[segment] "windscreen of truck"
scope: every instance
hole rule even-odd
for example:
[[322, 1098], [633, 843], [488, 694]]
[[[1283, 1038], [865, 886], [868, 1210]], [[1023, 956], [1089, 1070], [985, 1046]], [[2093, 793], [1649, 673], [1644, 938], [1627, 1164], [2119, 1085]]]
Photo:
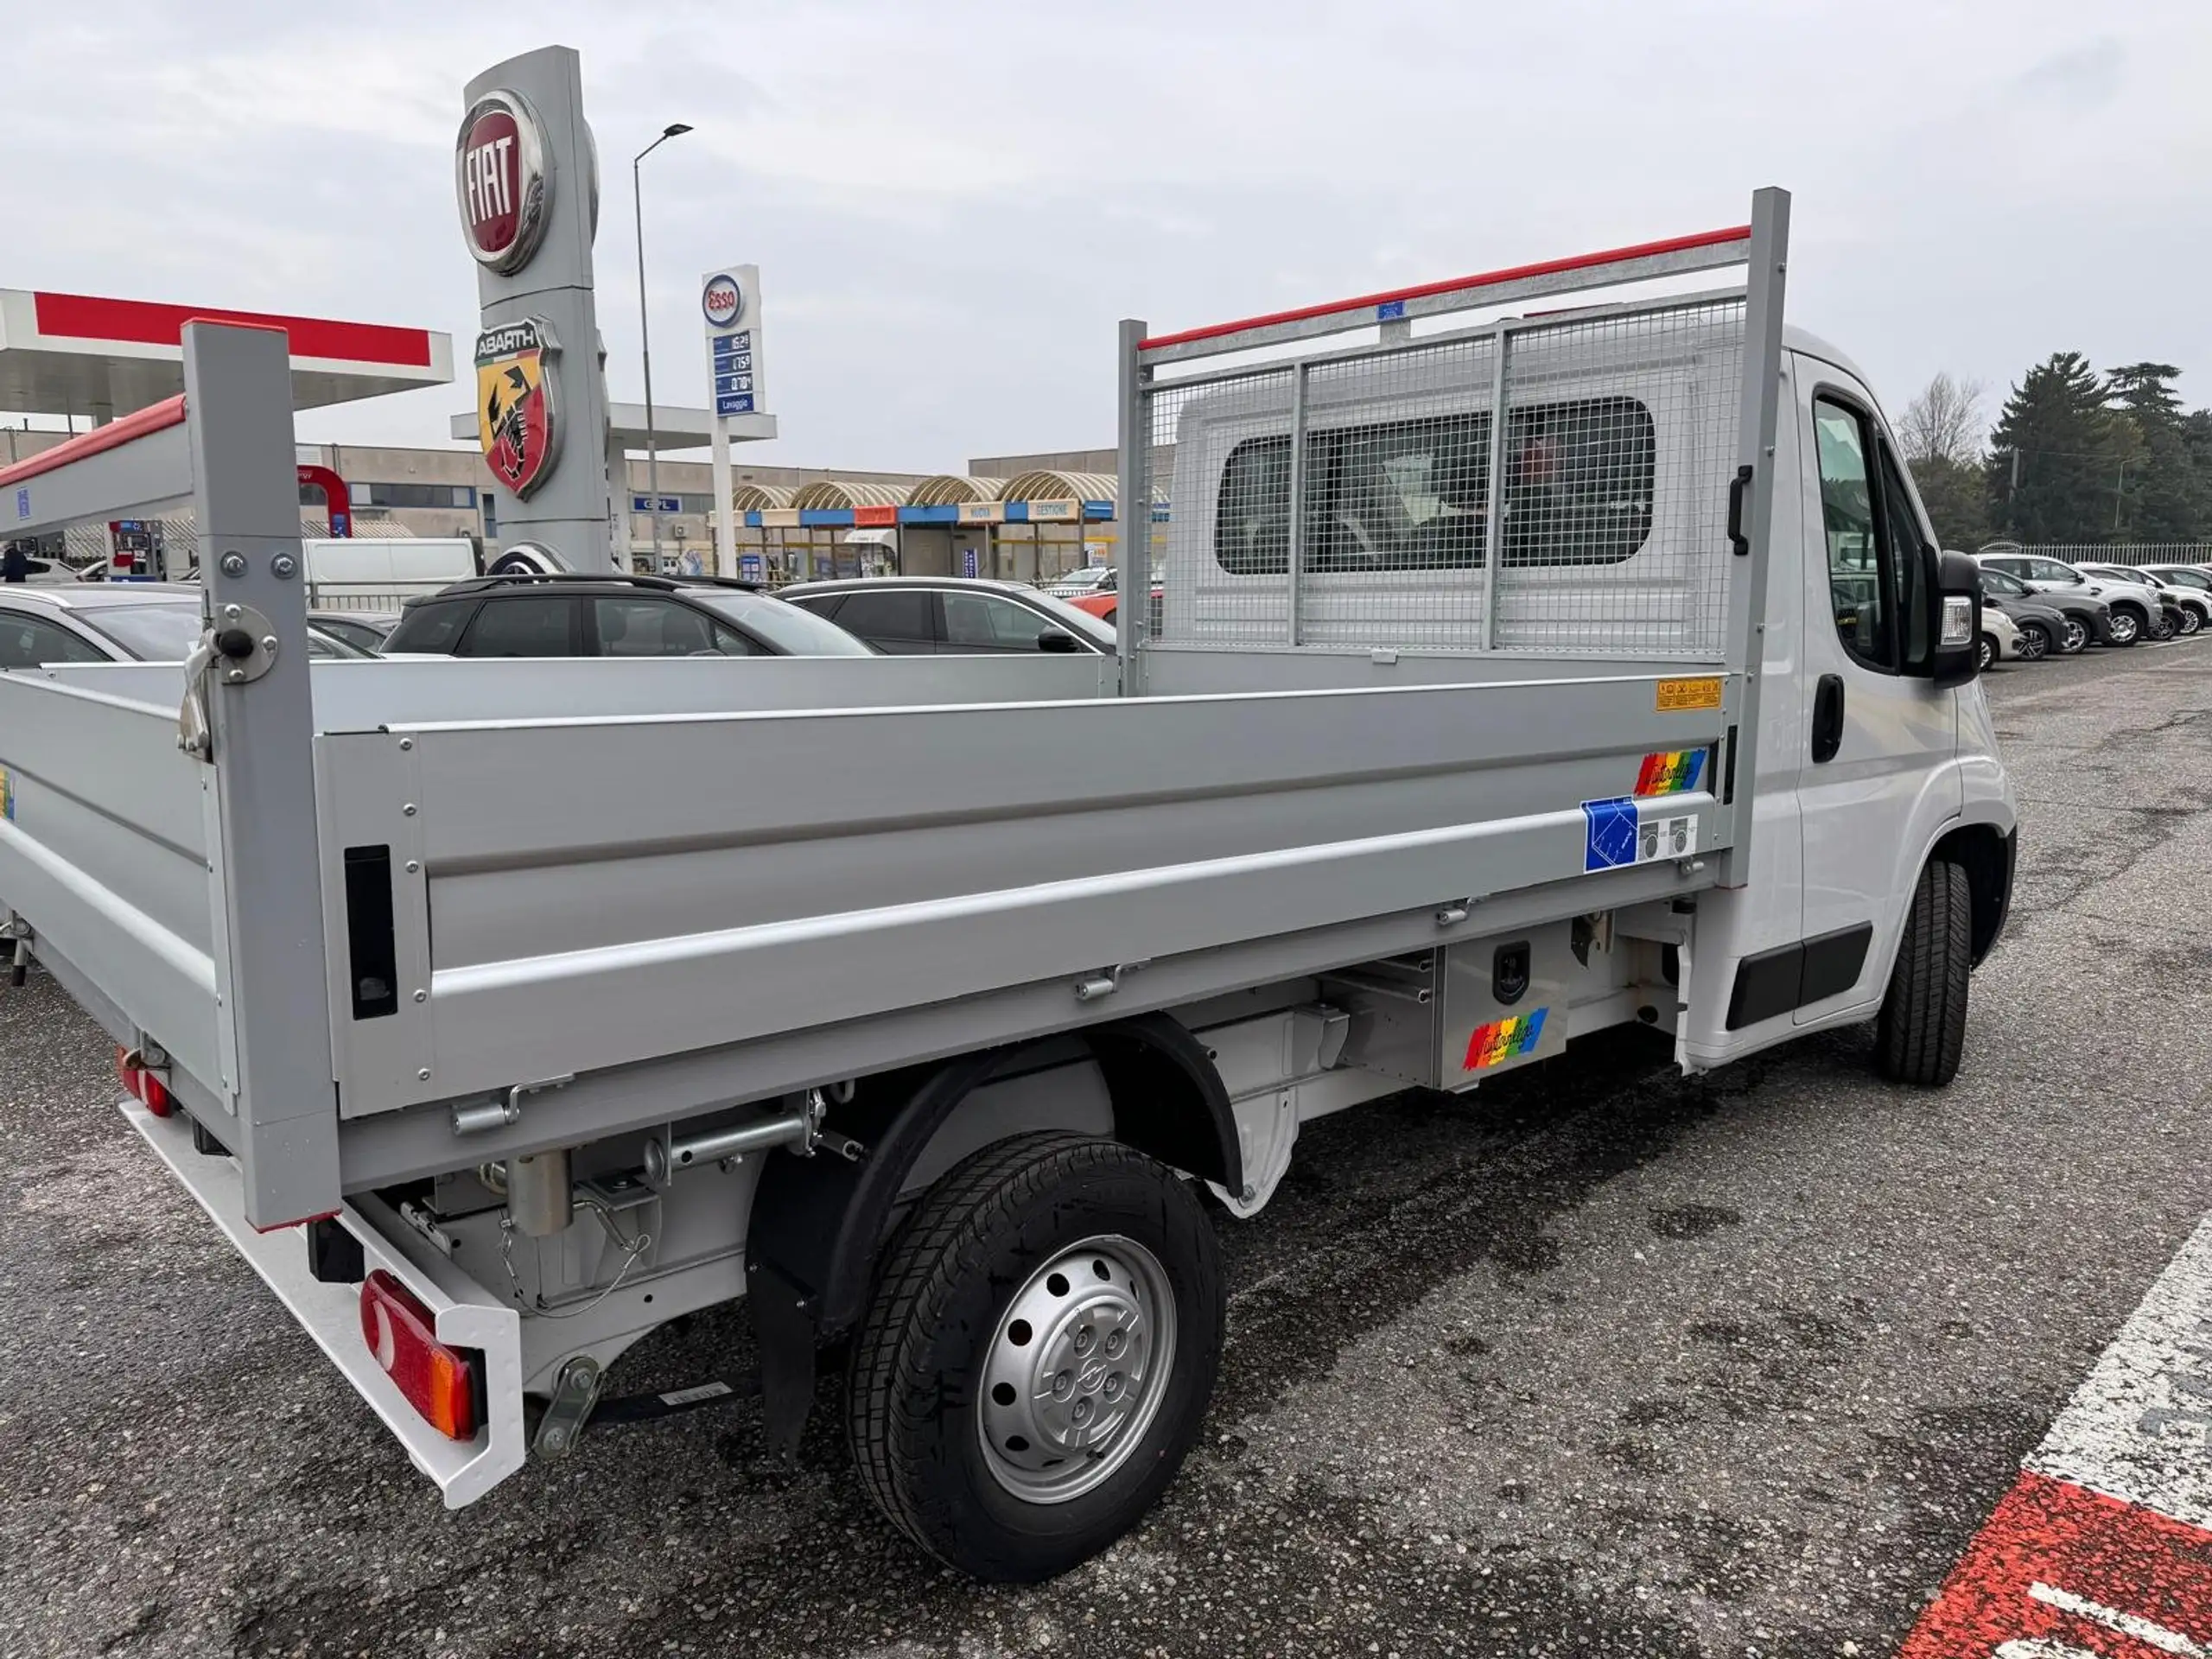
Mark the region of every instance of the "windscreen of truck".
[[[1315, 572], [1480, 568], [1486, 542], [1491, 414], [1478, 411], [1315, 430], [1308, 435], [1303, 568]], [[1515, 567], [1605, 564], [1628, 560], [1646, 543], [1653, 521], [1656, 434], [1649, 410], [1630, 397], [1609, 397], [1516, 407], [1509, 415], [1503, 564]], [[1245, 440], [1228, 457], [1219, 492], [1214, 552], [1220, 568], [1232, 575], [1282, 574], [1287, 570], [1291, 440], [1285, 433]]]
[[703, 605], [731, 619], [780, 651], [791, 655], [832, 657], [871, 656], [880, 654], [850, 633], [799, 606], [766, 596], [732, 590], [697, 592], [690, 595]]

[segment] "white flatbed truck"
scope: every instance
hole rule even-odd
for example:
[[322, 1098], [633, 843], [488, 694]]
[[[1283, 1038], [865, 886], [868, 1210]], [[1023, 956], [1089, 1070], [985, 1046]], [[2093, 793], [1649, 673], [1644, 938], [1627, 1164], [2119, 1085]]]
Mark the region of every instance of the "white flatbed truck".
[[[604, 1421], [759, 1389], [767, 1442], [795, 1445], [825, 1345], [847, 1343], [849, 1436], [861, 1477], [893, 1524], [946, 1563], [985, 1579], [1039, 1579], [1104, 1548], [1155, 1501], [1200, 1428], [1225, 1332], [1211, 1205], [1247, 1217], [1269, 1202], [1305, 1122], [1412, 1085], [1463, 1091], [1613, 1024], [1656, 1026], [1695, 1071], [1823, 1027], [1873, 1020], [1890, 1076], [1941, 1085], [1960, 1063], [1969, 969], [1999, 935], [2012, 887], [2015, 807], [1974, 672], [1978, 592], [1972, 564], [1938, 553], [1872, 392], [1845, 358], [1783, 326], [1788, 197], [1762, 190], [1747, 226], [1174, 335], [1121, 329], [1123, 556], [1143, 558], [1148, 501], [1159, 609], [1122, 607], [1119, 658], [308, 662], [283, 340], [192, 324], [184, 397], [0, 474], [0, 500], [31, 531], [192, 494], [200, 525], [208, 632], [194, 662], [0, 673], [0, 918], [117, 1041], [128, 1118], [457, 1508]], [[645, 1400], [601, 1398], [608, 1366], [664, 1321], [743, 1296], [758, 1333], [759, 1373]], [[1592, 289], [1732, 269], [1726, 287], [1601, 302]]]

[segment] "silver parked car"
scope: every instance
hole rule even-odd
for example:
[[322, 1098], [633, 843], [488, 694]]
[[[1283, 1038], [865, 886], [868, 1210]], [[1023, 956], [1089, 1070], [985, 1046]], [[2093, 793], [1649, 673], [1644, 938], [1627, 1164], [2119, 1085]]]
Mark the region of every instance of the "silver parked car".
[[[202, 591], [197, 585], [131, 583], [46, 586], [20, 585], [0, 587], [0, 671], [61, 664], [129, 661], [184, 661], [203, 632]], [[310, 653], [317, 658], [361, 658], [370, 654], [312, 627], [309, 631]]]

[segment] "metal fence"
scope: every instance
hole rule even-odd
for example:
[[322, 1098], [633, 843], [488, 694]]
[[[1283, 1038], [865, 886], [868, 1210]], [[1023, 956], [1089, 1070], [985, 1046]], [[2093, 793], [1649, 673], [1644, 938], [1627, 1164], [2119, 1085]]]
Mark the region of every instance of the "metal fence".
[[1516, 651], [1711, 659], [1721, 654], [1727, 601], [1726, 506], [1740, 405], [1745, 302], [1740, 291], [1527, 320], [1255, 367], [1154, 380], [1142, 394], [1151, 450], [1172, 452], [1159, 646]]

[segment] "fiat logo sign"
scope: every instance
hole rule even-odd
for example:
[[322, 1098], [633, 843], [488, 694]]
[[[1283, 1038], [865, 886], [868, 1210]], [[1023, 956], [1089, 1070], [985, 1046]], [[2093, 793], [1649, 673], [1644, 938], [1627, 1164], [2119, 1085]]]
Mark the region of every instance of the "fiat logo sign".
[[527, 264], [542, 239], [549, 203], [546, 151], [542, 126], [526, 99], [513, 91], [499, 90], [486, 93], [471, 105], [461, 124], [455, 144], [456, 193], [465, 239], [474, 259], [492, 271], [510, 275]]
[[743, 309], [742, 292], [736, 280], [727, 273], [710, 277], [702, 289], [702, 308], [706, 320], [711, 326], [720, 328], [735, 325]]

